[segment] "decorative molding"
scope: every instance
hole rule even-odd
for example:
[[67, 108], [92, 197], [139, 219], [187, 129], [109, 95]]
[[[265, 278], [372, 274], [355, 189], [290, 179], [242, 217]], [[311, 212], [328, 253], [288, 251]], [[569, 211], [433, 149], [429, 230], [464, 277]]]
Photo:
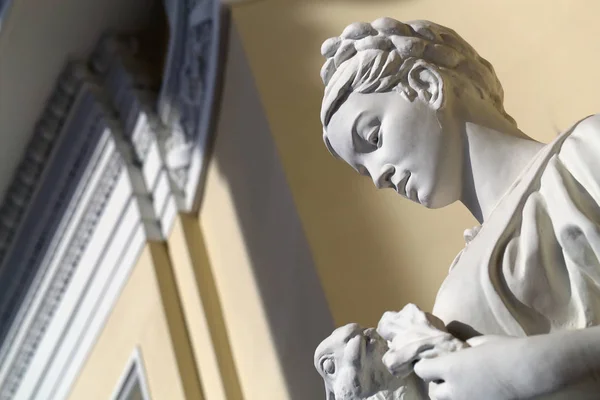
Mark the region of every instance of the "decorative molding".
[[72, 63], [65, 69], [37, 125], [28, 148], [0, 207], [0, 400], [65, 398], [120, 292], [146, 240], [163, 240], [169, 234], [178, 210], [191, 211], [196, 207], [218, 102], [223, 58], [223, 40], [228, 13], [218, 0], [164, 0], [171, 31], [167, 63], [162, 82], [152, 75], [135, 35], [105, 35], [87, 63]]
[[68, 246], [68, 250], [61, 260], [60, 269], [56, 271], [53, 278], [45, 292], [44, 301], [36, 312], [32, 322], [19, 345], [23, 351], [18, 352], [12, 363], [12, 367], [0, 390], [0, 399], [12, 399], [19, 388], [21, 380], [31, 364], [40, 344], [65, 293], [72, 277], [78, 266], [83, 253], [89, 243], [90, 238], [113, 190], [120, 172], [122, 171], [122, 164], [115, 154], [111, 159], [101, 180], [84, 214], [84, 218], [77, 227], [76, 232]]
[[[140, 193], [139, 202], [146, 204], [144, 220], [151, 221], [147, 227], [150, 237], [157, 240], [167, 237], [175, 217], [176, 209], [174, 193], [178, 190], [170, 179], [165, 187], [158, 182], [165, 174], [168, 179], [168, 171], [165, 165], [164, 154], [160, 152], [161, 144], [169, 134], [168, 129], [157, 116], [155, 112], [158, 90], [161, 83], [147, 74], [146, 61], [139, 57], [139, 46], [135, 37], [120, 35], [105, 36], [92, 59], [92, 63], [105, 82], [105, 88], [112, 103], [116, 108], [123, 127], [125, 147], [131, 145], [133, 151], [130, 161], [132, 178], [136, 185], [136, 193]], [[159, 221], [158, 227], [153, 221]]]
[[67, 397], [72, 385], [95, 343], [147, 239], [141, 220], [141, 214], [132, 196], [130, 183], [125, 173], [121, 175], [110, 202], [116, 207], [107, 209], [95, 234], [103, 245], [100, 251], [90, 246], [83, 257], [92, 265], [86, 269], [82, 261], [77, 272], [80, 274], [77, 285], [73, 283], [68, 289], [60, 306], [63, 312], [58, 311], [40, 349], [51, 349], [52, 351], [39, 351], [31, 365], [17, 393], [16, 398], [53, 399], [63, 399]]
[[[26, 242], [22, 238], [7, 259], [12, 265], [16, 265], [26, 271], [30, 279], [19, 279], [19, 286], [14, 285], [12, 290], [4, 293], [9, 297], [1, 304], [4, 310], [20, 310], [20, 316], [11, 320], [11, 332], [2, 343], [2, 370], [7, 369], [0, 391], [0, 399], [11, 399], [19, 386], [20, 380], [27, 370], [49, 325], [85, 249], [114, 187], [115, 179], [124, 163], [115, 155], [105, 167], [103, 176], [93, 196], [88, 199], [83, 218], [79, 221], [74, 234], [66, 247], [67, 251], [63, 254], [59, 268], [53, 272], [51, 282], [44, 291], [43, 300], [35, 310], [28, 307], [40, 293], [37, 289], [45, 274], [46, 261], [53, 256], [54, 251], [64, 239], [62, 234], [70, 223], [70, 217], [80, 198], [77, 194], [85, 190], [86, 182], [83, 178], [87, 169], [94, 169], [94, 162], [106, 143], [106, 130], [111, 121], [107, 119], [107, 111], [96, 102], [96, 88], [87, 83], [82, 83], [78, 98], [69, 111], [71, 117], [63, 126], [64, 130], [50, 162], [43, 167], [47, 174], [38, 185], [38, 195], [42, 204], [32, 204], [28, 217], [38, 223], [32, 231], [30, 226], [22, 225], [22, 234], [33, 239], [33, 252], [21, 251], [19, 244]], [[30, 322], [26, 331], [18, 334], [28, 313]], [[5, 359], [12, 349], [19, 349], [10, 360]], [[47, 218], [36, 218], [41, 211], [47, 214]], [[19, 335], [20, 342], [15, 347], [15, 341]], [[48, 190], [43, 190], [46, 184]], [[32, 282], [34, 275], [37, 279]]]
[[[139, 48], [136, 37], [129, 35], [113, 35], [104, 36], [92, 57], [90, 62], [95, 73], [99, 75], [102, 81], [104, 90], [111, 104], [115, 109], [119, 117], [125, 138], [133, 147], [136, 162], [143, 163], [154, 137], [154, 132], [163, 130], [160, 121], [154, 112], [160, 81], [146, 72], [147, 68], [143, 59], [138, 58]], [[141, 113], [145, 114], [148, 127], [142, 129], [138, 129], [138, 119]]]
[[23, 398], [64, 398], [120, 292], [146, 239], [163, 240], [174, 220], [177, 209], [170, 179], [159, 148], [159, 136], [165, 136], [163, 124], [153, 110], [158, 93], [152, 91], [154, 83], [144, 74], [143, 62], [136, 58], [135, 37], [112, 36], [104, 38], [88, 64], [72, 64], [63, 74], [42, 118], [19, 170], [0, 210], [0, 230], [10, 242], [0, 259], [0, 277], [5, 277], [0, 295], [0, 308], [3, 312], [4, 339], [0, 346], [0, 400]]
[[[64, 146], [65, 139], [59, 134], [73, 118], [72, 111], [87, 106], [85, 96], [80, 95], [84, 82], [90, 79], [90, 75], [81, 64], [74, 64], [69, 66], [60, 79], [59, 84], [44, 113], [0, 208], [1, 221], [0, 230], [5, 247], [0, 255], [0, 340], [4, 341], [7, 333], [7, 329], [22, 298], [21, 294], [31, 282], [41, 255], [47, 250], [53, 235], [49, 231], [56, 228], [59, 222], [59, 216], [67, 206], [67, 202], [75, 191], [74, 179], [77, 175], [84, 158], [89, 155], [90, 146], [96, 136], [92, 135], [86, 136], [87, 142], [75, 140], [66, 145], [81, 146], [76, 157], [64, 161], [59, 147]], [[57, 182], [43, 184], [57, 174], [64, 174], [67, 179]], [[61, 157], [62, 164], [54, 163], [56, 168], [48, 168], [49, 161]], [[88, 129], [92, 132], [98, 122], [95, 118], [88, 121]]]
[[184, 212], [196, 211], [198, 204], [198, 190], [201, 183], [205, 159], [204, 155], [210, 151], [210, 134], [213, 130], [214, 118], [214, 110], [218, 105], [224, 59], [222, 48], [229, 14], [219, 0], [165, 0], [171, 26], [169, 52], [169, 56], [159, 102], [159, 114], [164, 124], [168, 129], [168, 136], [162, 144], [171, 179], [181, 195], [178, 199], [179, 207]]
[[31, 140], [16, 173], [15, 178], [5, 194], [0, 210], [0, 264], [1, 266], [12, 244], [25, 212], [30, 204], [36, 187], [42, 175], [43, 168], [51, 154], [59, 133], [68, 117], [68, 113], [74, 103], [78, 92], [83, 83], [83, 79], [86, 73], [80, 64], [73, 64], [62, 74], [46, 109], [37, 125]]

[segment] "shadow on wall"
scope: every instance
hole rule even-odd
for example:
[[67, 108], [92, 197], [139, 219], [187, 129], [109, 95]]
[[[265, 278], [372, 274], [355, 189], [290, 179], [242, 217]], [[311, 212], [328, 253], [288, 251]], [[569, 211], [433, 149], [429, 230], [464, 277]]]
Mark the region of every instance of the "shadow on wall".
[[[231, 32], [229, 55], [221, 103], [217, 135], [212, 154], [212, 166], [225, 181], [232, 200], [254, 282], [245, 280], [244, 266], [224, 265], [233, 276], [227, 275], [227, 279], [243, 280], [243, 286], [256, 283], [279, 365], [284, 378], [289, 400], [320, 399], [323, 395], [322, 381], [314, 369], [312, 358], [316, 345], [333, 330], [333, 321], [317, 274], [309, 247], [276, 149], [235, 27]], [[234, 309], [235, 319], [244, 320], [248, 316], [238, 315], [247, 311], [244, 305], [236, 304]], [[215, 251], [234, 251], [235, 244], [230, 245]], [[239, 376], [242, 384], [253, 377]], [[273, 393], [262, 393], [267, 398], [275, 398]], [[239, 374], [255, 373], [242, 368]]]
[[[294, 400], [319, 399], [323, 397], [323, 384], [312, 364], [312, 356], [318, 343], [332, 331], [334, 325], [329, 308], [333, 309], [337, 324], [354, 321], [373, 326], [384, 310], [398, 308], [408, 299], [427, 306], [434, 300], [431, 291], [424, 294], [412, 284], [421, 278], [410, 275], [415, 271], [424, 271], [427, 262], [403, 259], [403, 254], [410, 252], [411, 242], [398, 240], [398, 231], [410, 231], [399, 217], [390, 223], [390, 212], [395, 213], [392, 205], [401, 200], [387, 192], [375, 198], [363, 194], [375, 191], [370, 181], [358, 177], [347, 167], [330, 156], [323, 145], [319, 109], [323, 89], [319, 77], [320, 59], [319, 46], [323, 40], [340, 32], [346, 24], [335, 26], [330, 33], [318, 28], [318, 21], [328, 18], [328, 6], [334, 4], [347, 6], [412, 3], [417, 0], [396, 1], [270, 1], [266, 0], [234, 8], [232, 23], [241, 30], [243, 49], [235, 38], [231, 42], [230, 56], [222, 103], [219, 127], [211, 163], [227, 183], [250, 264], [290, 398]], [[244, 57], [233, 57], [245, 53], [251, 59], [252, 73]], [[414, 214], [416, 206], [403, 202], [404, 208]], [[399, 276], [398, 265], [411, 265]], [[364, 19], [371, 20], [381, 16], [374, 13]], [[236, 340], [232, 334], [232, 347], [235, 354]], [[234, 275], [236, 268], [227, 266], [227, 270]], [[239, 376], [243, 387], [246, 377]], [[224, 308], [231, 307], [224, 298]], [[243, 279], [236, 275], [226, 279]], [[258, 95], [253, 79], [260, 89]], [[398, 276], [405, 282], [400, 286]], [[386, 234], [393, 229], [396, 235]]]
[[[531, 57], [543, 59], [560, 40], [565, 40], [564, 48], [577, 46], [554, 28], [570, 9], [570, 24], [580, 24], [576, 18], [584, 18], [572, 2], [561, 1], [562, 9], [543, 7], [542, 1], [534, 2], [522, 13], [512, 12], [521, 3], [499, 0], [483, 3], [472, 0], [457, 0], [450, 5], [438, 0], [261, 0], [234, 8], [233, 20], [240, 33], [268, 120], [251, 123], [233, 119], [226, 124], [231, 133], [216, 158], [221, 173], [228, 180], [258, 285], [269, 315], [269, 323], [294, 399], [317, 399], [293, 377], [294, 368], [308, 368], [307, 382], [318, 378], [307, 365], [316, 343], [326, 334], [326, 322], [316, 328], [294, 349], [290, 349], [296, 338], [288, 334], [312, 318], [305, 310], [317, 310], [323, 305], [323, 298], [313, 299], [304, 290], [314, 284], [315, 277], [304, 276], [298, 280], [297, 291], [288, 291], [277, 282], [295, 282], [296, 265], [312, 265], [304, 239], [291, 233], [302, 229], [306, 234], [318, 273], [337, 326], [353, 320], [368, 326], [374, 326], [384, 310], [399, 309], [407, 302], [414, 302], [424, 308], [429, 308], [453, 258], [463, 246], [462, 231], [476, 222], [461, 205], [456, 205], [440, 211], [425, 210], [386, 191], [375, 192], [372, 183], [329, 155], [323, 145], [319, 111], [323, 89], [318, 73], [323, 61], [318, 51], [323, 40], [339, 34], [348, 23], [359, 20], [368, 21], [387, 15], [403, 20], [428, 19], [453, 27], [493, 63], [504, 69], [513, 90], [523, 88], [523, 82], [540, 82], [544, 86], [568, 67], [569, 56], [562, 65], [555, 60], [550, 64], [560, 66], [522, 69], [523, 62], [532, 63]], [[513, 108], [525, 118], [535, 110], [542, 95], [557, 98], [572, 91], [573, 82], [567, 80], [569, 87], [562, 90], [516, 91], [512, 99]], [[294, 202], [301, 221], [301, 228], [296, 218], [286, 234], [278, 237], [278, 224], [288, 224], [279, 216], [293, 213]], [[260, 116], [263, 110], [240, 99], [236, 107]], [[514, 43], [528, 39], [532, 43], [517, 58]], [[312, 303], [304, 309], [289, 303], [308, 297]], [[552, 17], [532, 26], [529, 20], [552, 12]], [[540, 126], [539, 112], [526, 120], [532, 127]], [[499, 35], [488, 24], [496, 24], [505, 30]], [[280, 189], [285, 177], [294, 197], [290, 197], [288, 188]], [[271, 133], [274, 139], [277, 152], [267, 138]], [[584, 93], [586, 83], [582, 80], [578, 93]], [[289, 266], [288, 261], [296, 259], [305, 260]], [[579, 54], [588, 54], [582, 42]], [[239, 94], [248, 89], [240, 83]], [[280, 170], [278, 152], [285, 175]], [[533, 53], [534, 44], [541, 46]]]
[[[371, 181], [358, 175], [342, 162], [331, 157], [322, 142], [322, 128], [319, 117], [323, 88], [319, 73], [323, 60], [319, 51], [321, 43], [329, 37], [339, 35], [347, 24], [358, 20], [371, 21], [385, 15], [405, 19], [415, 19], [422, 17], [409, 10], [423, 1], [305, 0], [301, 1], [265, 0], [251, 6], [234, 9], [233, 18], [240, 31], [266, 112], [317, 267], [337, 326], [352, 321], [373, 327], [385, 309], [399, 309], [407, 302], [414, 302], [425, 308], [430, 308], [449, 264], [462, 245], [462, 230], [469, 226], [469, 215], [459, 210], [462, 223], [453, 218], [438, 220], [444, 212], [424, 210], [389, 191], [376, 191]], [[427, 245], [428, 240], [441, 244], [433, 253]], [[440, 265], [433, 271], [431, 265]]]
[[[582, 65], [597, 65], [598, 57], [585, 41], [575, 41], [555, 29], [557, 25], [568, 26], [580, 37], [596, 37], [598, 28], [593, 21], [594, 13], [581, 12], [591, 6], [587, 1], [558, 0], [553, 7], [546, 7], [544, 0], [533, 0], [525, 5], [517, 0], [496, 0], [483, 3], [475, 0], [456, 0], [449, 2], [434, 0], [264, 0], [234, 9], [233, 18], [240, 32], [270, 125], [336, 324], [356, 321], [365, 325], [374, 325], [384, 310], [398, 309], [409, 300], [428, 310], [452, 260], [463, 245], [462, 231], [477, 223], [459, 203], [443, 210], [425, 210], [387, 191], [375, 191], [372, 184], [329, 155], [322, 143], [322, 129], [319, 116], [323, 87], [318, 73], [324, 61], [319, 51], [322, 42], [329, 37], [339, 35], [347, 24], [356, 21], [371, 21], [384, 15], [403, 20], [428, 19], [453, 28], [493, 64], [505, 89], [507, 110], [515, 117], [523, 130], [541, 141], [551, 141], [557, 129], [550, 121], [565, 129], [583, 116], [597, 113], [596, 93], [587, 82], [554, 78], [570, 68], [573, 59], [578, 59]], [[558, 58], [551, 56], [557, 45], [568, 53]], [[571, 94], [576, 92], [579, 96], [573, 101]]]

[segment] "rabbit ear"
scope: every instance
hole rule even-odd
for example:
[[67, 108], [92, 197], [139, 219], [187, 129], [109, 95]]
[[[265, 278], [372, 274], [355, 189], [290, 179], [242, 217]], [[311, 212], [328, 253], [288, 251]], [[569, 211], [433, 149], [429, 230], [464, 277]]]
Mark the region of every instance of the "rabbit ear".
[[336, 400], [336, 397], [334, 392], [329, 389], [327, 389], [326, 394], [326, 400]]

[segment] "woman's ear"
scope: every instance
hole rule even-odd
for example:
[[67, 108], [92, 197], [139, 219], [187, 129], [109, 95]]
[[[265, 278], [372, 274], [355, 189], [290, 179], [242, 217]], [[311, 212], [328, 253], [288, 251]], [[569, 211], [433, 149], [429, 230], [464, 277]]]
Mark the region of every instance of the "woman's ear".
[[427, 103], [437, 111], [443, 105], [444, 89], [444, 82], [442, 77], [437, 68], [423, 61], [417, 61], [412, 67], [408, 74], [408, 81], [412, 89], [416, 91], [419, 98], [423, 101]]

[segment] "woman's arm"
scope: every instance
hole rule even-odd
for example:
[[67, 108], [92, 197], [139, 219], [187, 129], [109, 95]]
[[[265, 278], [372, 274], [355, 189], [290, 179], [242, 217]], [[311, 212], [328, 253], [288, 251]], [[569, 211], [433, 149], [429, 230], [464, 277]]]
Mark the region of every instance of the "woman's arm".
[[600, 394], [600, 327], [592, 327], [586, 329], [560, 332], [523, 338], [497, 338], [477, 346], [431, 359], [421, 359], [415, 366], [415, 373], [425, 380], [434, 383], [431, 394], [439, 400], [454, 399], [525, 399], [552, 394], [567, 398], [575, 399], [598, 398]]

